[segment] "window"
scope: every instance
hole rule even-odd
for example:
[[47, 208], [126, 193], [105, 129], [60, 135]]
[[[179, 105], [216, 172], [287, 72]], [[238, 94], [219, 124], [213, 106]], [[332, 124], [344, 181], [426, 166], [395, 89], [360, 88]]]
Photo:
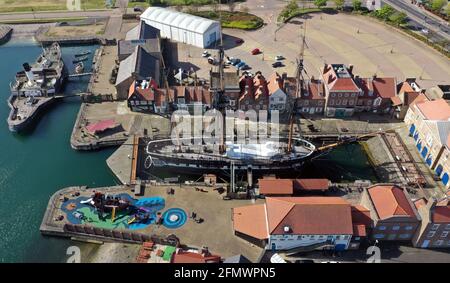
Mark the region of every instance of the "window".
[[443, 244], [443, 240], [437, 240], [434, 245], [437, 246], [441, 246]]
[[406, 226], [405, 229], [405, 230], [409, 230], [408, 231], [413, 229], [413, 226], [409, 225], [410, 226]]
[[449, 232], [447, 231], [445, 231], [441, 233], [441, 238], [446, 238], [447, 237]]
[[280, 97], [278, 100], [279, 102], [283, 102], [284, 101], [283, 97]]
[[352, 97], [356, 97], [356, 93], [352, 93], [351, 96]]
[[347, 93], [346, 92], [344, 96], [347, 98], [349, 97], [349, 94]]
[[428, 238], [432, 238], [435, 234], [435, 231], [430, 231], [427, 235]]
[[388, 236], [388, 240], [392, 240], [396, 239], [397, 235], [395, 234], [389, 234]]
[[349, 236], [347, 235], [345, 235], [344, 238], [344, 240], [348, 240]]
[[353, 106], [354, 104], [354, 100], [350, 100], [349, 103], [349, 105]]
[[309, 105], [309, 101], [307, 100], [305, 100], [304, 103], [305, 106], [308, 106]]
[[411, 236], [411, 234], [400, 234], [399, 237], [401, 239], [409, 239]]
[[379, 230], [383, 231], [386, 230], [386, 226], [379, 226], [378, 229]]
[[336, 95], [337, 94], [333, 93], [332, 92], [331, 97], [335, 97]]
[[375, 234], [374, 237], [376, 239], [382, 239], [386, 236], [383, 234]]
[[432, 228], [431, 229], [433, 230], [437, 230], [439, 228], [440, 224], [433, 224]]
[[329, 103], [330, 106], [334, 105], [334, 100], [330, 100]]
[[339, 92], [338, 97], [342, 97], [342, 93], [340, 93]]
[[447, 224], [445, 228], [446, 230], [450, 230], [450, 224]]
[[235, 101], [234, 100], [230, 100], [230, 106], [235, 106]]
[[345, 105], [346, 107], [347, 103], [348, 100], [347, 99], [343, 99], [342, 103], [344, 107]]
[[400, 229], [400, 226], [396, 225], [392, 227], [392, 230], [396, 231]]
[[337, 107], [339, 105], [341, 105], [341, 101], [339, 98], [336, 102]]
[[323, 101], [321, 100], [318, 101], [318, 106], [322, 106], [323, 105]]

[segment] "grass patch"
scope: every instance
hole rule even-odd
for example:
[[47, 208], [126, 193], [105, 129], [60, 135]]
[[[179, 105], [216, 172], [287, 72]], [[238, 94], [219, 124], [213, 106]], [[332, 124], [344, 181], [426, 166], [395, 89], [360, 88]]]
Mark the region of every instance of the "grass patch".
[[326, 12], [335, 11], [335, 9], [333, 8], [298, 8], [293, 10], [287, 11], [289, 10], [283, 10], [279, 15], [277, 19], [278, 22], [282, 22], [285, 23], [291, 19], [295, 17], [298, 17], [307, 14], [311, 13], [315, 13]]
[[[264, 22], [261, 18], [255, 15], [249, 13], [243, 12], [237, 12], [221, 11], [221, 23], [222, 27], [227, 28], [231, 28], [247, 30], [252, 30], [257, 29], [263, 26]], [[219, 20], [219, 13], [212, 11], [200, 11], [196, 12], [190, 12], [191, 14], [202, 17], [214, 20]]]
[[[67, 4], [67, 0], [0, 0], [0, 13], [26, 12], [56, 11], [59, 10], [68, 10]], [[81, 0], [81, 10], [102, 9], [108, 8], [105, 0]], [[112, 5], [113, 7], [116, 0], [111, 0]]]

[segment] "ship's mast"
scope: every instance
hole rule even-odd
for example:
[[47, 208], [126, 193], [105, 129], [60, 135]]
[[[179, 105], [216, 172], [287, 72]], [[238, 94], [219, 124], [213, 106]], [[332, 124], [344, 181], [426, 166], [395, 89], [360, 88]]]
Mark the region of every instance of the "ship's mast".
[[[222, 134], [220, 135], [220, 139], [219, 150], [220, 154], [223, 154], [225, 150], [225, 143], [224, 138], [226, 126], [225, 123], [225, 109], [222, 104], [224, 92], [225, 92], [224, 87], [224, 55], [223, 42], [222, 31], [220, 28], [220, 39], [218, 59], [219, 79], [219, 88], [220, 89], [216, 90], [215, 99], [216, 108], [221, 112], [222, 120], [222, 130], [221, 128]], [[221, 12], [219, 7], [219, 23], [221, 26]]]
[[295, 119], [295, 112], [296, 108], [297, 100], [301, 98], [301, 93], [304, 89], [304, 79], [303, 75], [304, 71], [304, 55], [305, 47], [306, 39], [305, 41], [306, 33], [306, 20], [305, 18], [302, 39], [299, 55], [297, 60], [296, 77], [296, 92], [294, 106], [291, 110], [289, 122], [289, 129], [288, 146], [287, 150], [289, 154], [292, 150], [292, 145], [293, 131]]

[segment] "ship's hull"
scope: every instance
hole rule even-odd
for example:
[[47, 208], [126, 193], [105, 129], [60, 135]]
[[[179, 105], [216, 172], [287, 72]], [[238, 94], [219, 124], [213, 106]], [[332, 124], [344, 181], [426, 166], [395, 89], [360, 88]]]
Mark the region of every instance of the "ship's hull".
[[49, 97], [51, 98], [46, 99], [43, 103], [39, 105], [34, 109], [33, 110], [27, 118], [20, 121], [15, 120], [12, 118], [14, 114], [14, 108], [10, 105], [11, 109], [10, 113], [7, 119], [9, 131], [17, 133], [25, 130], [32, 125], [38, 115], [42, 113], [43, 110], [53, 104], [56, 99], [53, 97]]
[[141, 160], [145, 169], [157, 168], [172, 169], [183, 172], [195, 172], [228, 171], [233, 168], [237, 171], [245, 171], [250, 170], [260, 172], [268, 172], [292, 170], [298, 170], [309, 160], [315, 156], [315, 146], [305, 140], [295, 139], [304, 145], [305, 151], [300, 154], [283, 154], [272, 157], [255, 156], [251, 157], [247, 155], [240, 158], [232, 158], [227, 155], [216, 155], [209, 153], [181, 153], [169, 154], [158, 151], [158, 148], [165, 147], [162, 145], [157, 145], [158, 141], [151, 141], [147, 146], [145, 160]]

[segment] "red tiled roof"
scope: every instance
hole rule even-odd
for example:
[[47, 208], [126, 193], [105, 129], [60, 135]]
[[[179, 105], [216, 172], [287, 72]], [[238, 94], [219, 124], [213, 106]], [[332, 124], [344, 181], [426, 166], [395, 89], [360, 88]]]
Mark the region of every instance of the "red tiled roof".
[[370, 226], [374, 223], [370, 215], [370, 211], [365, 207], [361, 205], [352, 205], [351, 209], [352, 219], [353, 224], [363, 224], [366, 226]]
[[308, 96], [305, 96], [303, 93], [302, 98], [305, 99], [313, 99], [311, 100], [320, 99], [325, 99], [325, 95], [324, 86], [322, 82], [318, 80], [311, 80], [313, 81], [309, 81], [307, 86], [308, 88]]
[[418, 199], [413, 202], [415, 207], [417, 208], [415, 209], [418, 209], [427, 205], [427, 200], [425, 198], [422, 198]]
[[376, 77], [371, 80], [373, 85], [374, 93], [377, 97], [388, 99], [396, 96], [396, 79], [394, 78], [380, 78]]
[[398, 106], [403, 104], [400, 98], [401, 97], [395, 96], [391, 98], [392, 105], [394, 106]]
[[367, 189], [374, 207], [380, 219], [385, 219], [399, 216], [417, 218], [413, 208], [404, 192], [404, 189], [399, 187], [395, 185], [375, 185]]
[[449, 223], [450, 225], [450, 205], [445, 205], [447, 206], [435, 206], [434, 211], [432, 217], [432, 222], [435, 223]]
[[259, 185], [259, 190], [260, 194], [268, 195], [273, 194], [280, 194], [292, 195], [293, 193], [293, 183], [292, 179], [259, 179], [258, 183]]
[[281, 89], [282, 89], [282, 85], [283, 85], [281, 76], [276, 72], [275, 71], [270, 77], [268, 81], [268, 87], [269, 95], [271, 95], [277, 91]]
[[423, 115], [427, 120], [448, 120], [450, 117], [450, 107], [446, 101], [446, 100], [442, 99], [439, 99], [435, 100], [416, 103], [416, 106]]
[[219, 263], [221, 258], [219, 257], [221, 256], [213, 255], [205, 255], [197, 253], [181, 251], [180, 252], [173, 254], [173, 263]]
[[268, 197], [266, 201], [269, 229], [270, 234], [285, 234], [284, 227], [288, 226], [291, 234], [317, 234], [321, 235], [334, 234], [344, 234], [353, 235], [353, 229], [351, 215], [350, 204], [342, 198], [336, 197]]
[[252, 205], [240, 207], [233, 208], [232, 214], [233, 220], [233, 226], [234, 230], [239, 232], [253, 237], [257, 239], [268, 239], [267, 222], [266, 215], [265, 204], [258, 204], [256, 205]]
[[294, 181], [295, 187], [296, 189], [303, 190], [319, 190], [323, 191], [328, 190], [330, 181], [327, 179], [295, 179]]

